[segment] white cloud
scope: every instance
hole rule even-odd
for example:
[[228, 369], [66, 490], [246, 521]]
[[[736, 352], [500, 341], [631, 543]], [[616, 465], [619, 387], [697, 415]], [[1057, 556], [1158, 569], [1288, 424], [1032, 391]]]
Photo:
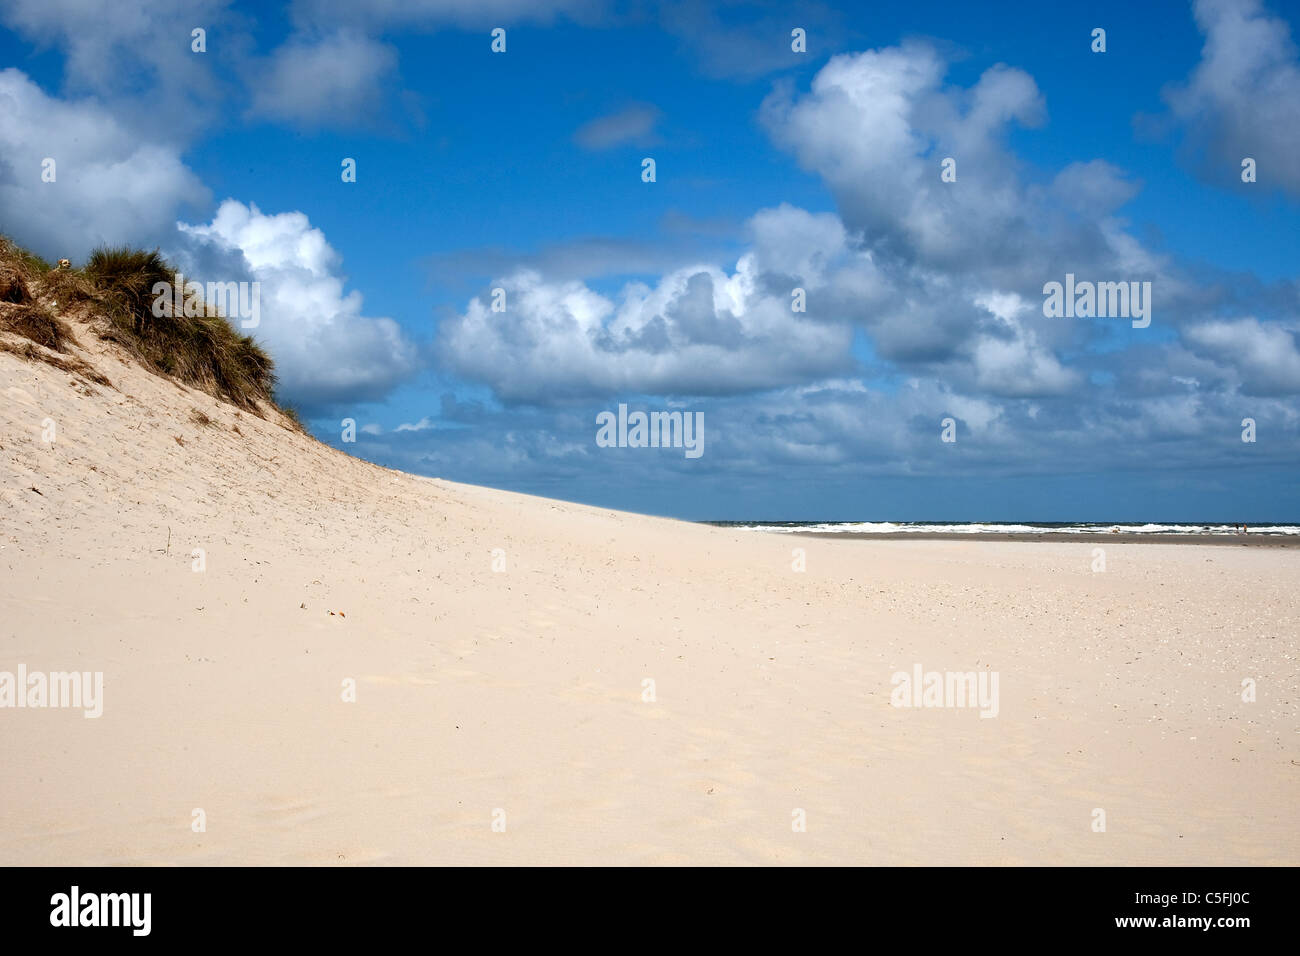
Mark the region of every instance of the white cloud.
[[1274, 182], [1293, 195], [1300, 195], [1300, 60], [1286, 20], [1268, 16], [1260, 0], [1197, 0], [1195, 18], [1206, 39], [1200, 61], [1185, 84], [1170, 89], [1165, 96], [1175, 116], [1187, 126], [1193, 147], [1203, 152], [1211, 180], [1239, 184], [1242, 158], [1249, 156], [1258, 162], [1258, 182], [1266, 188]]
[[[8, 0], [0, 5], [0, 21], [43, 46], [54, 45], [64, 51], [63, 74], [69, 95], [88, 93], [122, 108], [114, 112], [121, 124], [154, 141], [176, 142], [200, 130], [210, 115], [207, 109], [222, 95], [233, 60], [242, 54], [241, 31], [230, 28], [239, 17], [229, 12], [230, 0], [193, 0], [180, 5], [170, 0], [133, 0], [129, 3], [104, 3], [97, 0]], [[197, 54], [191, 51], [191, 31], [198, 26], [207, 29], [210, 41], [209, 53]], [[165, 114], [168, 122], [159, 123], [158, 117]]]
[[[491, 283], [506, 290], [506, 312], [492, 312], [490, 299], [473, 299], [464, 313], [442, 326], [440, 338], [442, 357], [457, 373], [488, 384], [505, 400], [542, 402], [601, 394], [636, 393], [724, 394], [769, 388], [845, 372], [851, 368], [851, 327], [817, 298], [823, 291], [832, 301], [838, 293], [832, 279], [842, 275], [860, 276], [848, 265], [856, 259], [835, 219], [784, 206], [758, 214], [754, 219], [755, 249], [741, 258], [731, 274], [709, 264], [680, 268], [662, 277], [655, 286], [630, 282], [611, 300], [579, 281], [551, 281], [535, 271], [521, 270]], [[793, 312], [790, 277], [807, 285], [808, 312]], [[789, 260], [780, 252], [790, 234], [816, 240]], [[779, 263], [786, 274], [776, 278], [763, 270], [770, 263]]]
[[[141, 141], [133, 132], [123, 127], [94, 100], [68, 101], [48, 96], [21, 71], [12, 68], [0, 71], [0, 219], [17, 240], [49, 258], [83, 258], [96, 244], [149, 244], [171, 233], [178, 207], [204, 205], [211, 199], [206, 189], [172, 147]], [[56, 182], [42, 182], [42, 163], [47, 158], [55, 160]]]
[[354, 33], [340, 31], [317, 39], [297, 36], [280, 46], [258, 70], [249, 115], [308, 125], [365, 122], [374, 118], [382, 109], [384, 84], [397, 69], [397, 54], [393, 48], [376, 40]]
[[996, 334], [979, 334], [972, 343], [970, 357], [974, 372], [974, 384], [980, 390], [1002, 397], [1038, 397], [1069, 392], [1082, 384], [1083, 378], [1077, 371], [1064, 368], [1052, 352], [1042, 347], [1033, 329], [1026, 327], [1021, 318], [1035, 308], [1016, 295], [995, 293], [976, 297], [975, 303], [997, 319]]
[[401, 423], [393, 430], [398, 433], [405, 432], [417, 432], [429, 430], [437, 427], [437, 423], [427, 416], [414, 423]]
[[[1046, 105], [1032, 76], [1001, 63], [988, 68], [968, 88], [946, 82], [947, 64], [933, 45], [910, 41], [900, 46], [833, 57], [815, 76], [807, 93], [781, 83], [764, 103], [760, 115], [774, 140], [830, 185], [848, 243], [864, 251], [854, 270], [864, 282], [862, 294], [846, 298], [847, 313], [864, 324], [877, 356], [915, 374], [940, 375], [954, 386], [1009, 397], [1054, 396], [1084, 386], [1084, 377], [1066, 369], [1056, 353], [1065, 348], [1076, 350], [1108, 334], [1101, 323], [1049, 323], [1033, 308], [1019, 311], [1013, 320], [1000, 319], [980, 304], [980, 298], [995, 295], [1041, 304], [1042, 285], [1069, 272], [1096, 280], [1153, 282], [1160, 309], [1157, 322], [1175, 324], [1187, 313], [1180, 305], [1194, 290], [1163, 255], [1154, 254], [1133, 237], [1115, 213], [1139, 188], [1122, 170], [1102, 160], [1073, 162], [1048, 178], [1025, 166], [1006, 144], [1012, 125], [1037, 126], [1046, 120]], [[941, 163], [954, 159], [956, 181], [944, 181]], [[815, 238], [800, 237], [805, 247], [815, 249]], [[848, 277], [838, 277], [832, 285], [843, 288]]]
[[749, 220], [748, 229], [754, 244], [752, 255], [755, 266], [760, 272], [790, 277], [815, 285], [823, 285], [832, 269], [871, 270], [870, 255], [864, 254], [849, 255], [849, 237], [839, 217], [830, 213], [813, 214], [784, 203], [778, 207], [760, 210]]
[[[266, 216], [255, 206], [228, 199], [221, 204], [211, 224], [204, 225], [177, 224], [182, 233], [194, 242], [240, 254], [251, 278], [261, 283], [261, 324], [254, 334], [267, 345], [275, 359], [282, 393], [291, 400], [311, 405], [378, 398], [399, 381], [413, 373], [421, 365], [418, 350], [391, 318], [364, 317], [361, 293], [344, 291], [344, 278], [336, 272], [341, 258], [301, 211]], [[195, 276], [205, 281], [231, 281], [244, 276]]]
[[[965, 90], [943, 87], [946, 65], [931, 46], [912, 42], [904, 46], [837, 56], [818, 72], [807, 95], [795, 97], [790, 87], [781, 87], [764, 102], [761, 115], [773, 137], [829, 183], [848, 228], [863, 231], [868, 244], [920, 262], [951, 266], [990, 260], [1006, 254], [1023, 225], [1026, 192], [1016, 176], [1018, 164], [1000, 142], [1012, 120], [1028, 126], [1040, 123], [1046, 110], [1033, 79], [1021, 71], [1000, 65], [987, 69], [974, 86]], [[940, 160], [947, 156], [957, 160], [957, 183], [943, 183], [940, 178]]]
[[1300, 347], [1297, 332], [1274, 324], [1264, 324], [1254, 317], [1230, 321], [1211, 321], [1190, 326], [1184, 330], [1184, 337], [1197, 352], [1217, 365], [1231, 367], [1240, 378], [1241, 389], [1245, 394], [1262, 395], [1300, 394]]
[[[603, 16], [604, 0], [365, 0], [299, 0], [291, 6], [291, 19], [296, 31], [267, 57], [244, 66], [253, 99], [247, 116], [288, 122], [307, 127], [348, 127], [374, 125], [394, 118], [388, 109], [398, 82], [399, 60], [397, 49], [381, 40], [386, 35], [455, 26], [467, 30], [509, 29], [521, 23], [550, 23], [562, 17], [586, 23]], [[417, 100], [404, 94], [398, 98], [404, 111], [419, 116]]]

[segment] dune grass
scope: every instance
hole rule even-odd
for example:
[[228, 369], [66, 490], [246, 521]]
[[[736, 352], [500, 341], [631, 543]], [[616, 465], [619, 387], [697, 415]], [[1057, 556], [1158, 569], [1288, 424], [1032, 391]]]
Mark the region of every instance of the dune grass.
[[32, 292], [33, 275], [38, 275], [44, 262], [35, 256], [20, 256], [14, 253], [17, 248], [0, 236], [0, 330], [18, 336], [20, 342], [0, 337], [0, 350], [30, 361], [40, 361], [94, 383], [111, 387], [111, 382], [86, 362], [70, 354], [68, 345], [75, 340], [70, 327], [60, 318], [39, 302]]
[[175, 270], [158, 252], [119, 247], [101, 247], [92, 252], [82, 272], [103, 308], [110, 327], [101, 336], [123, 346], [146, 366], [255, 412], [261, 401], [273, 405], [274, 365], [268, 353], [250, 336], [240, 334], [213, 306], [205, 304], [201, 316], [154, 316], [155, 284], [174, 282]]
[[68, 341], [72, 338], [70, 329], [66, 324], [46, 309], [36, 304], [23, 304], [5, 311], [0, 318], [0, 326], [5, 329], [55, 352], [66, 354]]
[[49, 268], [39, 257], [26, 252], [8, 240], [0, 236], [0, 302], [6, 306], [0, 313], [0, 327], [52, 351], [64, 353], [71, 333], [67, 325], [39, 303], [32, 292], [32, 287]]
[[52, 265], [40, 256], [19, 246], [7, 237], [0, 235], [0, 262], [17, 268], [26, 274], [28, 281], [39, 279], [52, 270]]
[[[97, 324], [100, 338], [120, 345], [147, 369], [203, 390], [260, 416], [262, 402], [281, 412], [293, 428], [306, 432], [295, 410], [280, 407], [273, 396], [276, 379], [272, 357], [250, 336], [242, 334], [210, 303], [203, 303], [200, 316], [154, 315], [155, 285], [175, 282], [175, 269], [159, 252], [123, 247], [95, 248], [82, 268], [58, 268], [0, 235], [0, 303], [4, 303], [0, 326], [36, 344], [62, 354], [73, 337], [69, 326], [56, 314], [82, 303], [103, 320]], [[37, 351], [27, 346], [4, 349], [29, 356]]]

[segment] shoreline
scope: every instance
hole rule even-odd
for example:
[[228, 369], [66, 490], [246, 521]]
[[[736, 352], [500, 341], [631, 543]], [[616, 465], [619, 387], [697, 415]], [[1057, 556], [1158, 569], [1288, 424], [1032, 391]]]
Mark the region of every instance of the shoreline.
[[1289, 548], [1300, 548], [1300, 535], [1230, 534], [1099, 533], [1057, 532], [1028, 533], [1014, 532], [999, 533], [995, 532], [844, 532], [799, 531], [795, 532], [763, 532], [770, 534], [791, 534], [802, 537], [813, 537], [821, 539], [967, 541], [992, 542], [996, 541], [1023, 542], [1141, 544], [1165, 544]]

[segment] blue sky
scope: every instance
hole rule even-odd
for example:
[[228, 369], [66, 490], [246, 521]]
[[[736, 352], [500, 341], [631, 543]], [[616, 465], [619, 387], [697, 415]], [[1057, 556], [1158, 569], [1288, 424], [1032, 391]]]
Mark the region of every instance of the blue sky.
[[[440, 477], [685, 518], [1300, 521], [1300, 217], [1300, 72], [1295, 5], [1257, 2], [883, 5], [546, 2], [429, 0], [367, 4], [306, 0], [288, 5], [142, 2], [138, 18], [78, 0], [12, 0], [0, 19], [0, 229], [48, 256], [82, 257], [99, 242], [159, 246], [198, 279], [261, 281], [264, 319], [256, 333], [278, 361], [284, 399], [300, 408], [319, 439], [386, 465]], [[1045, 318], [1042, 287], [1070, 272], [1094, 281], [1151, 281], [1152, 325], [1139, 330], [1122, 318]], [[622, 402], [635, 409], [704, 412], [706, 452], [597, 446], [595, 415]], [[58, 159], [58, 182], [40, 182], [41, 159]], [[1241, 158], [1256, 159], [1258, 181], [1241, 183]], [[940, 160], [956, 159], [957, 182], [940, 182]], [[792, 288], [806, 289], [807, 313], [790, 311]], [[340, 181], [343, 157], [357, 160], [357, 182]], [[506, 29], [506, 53], [490, 51], [492, 28]], [[492, 288], [505, 289], [506, 312], [489, 311]], [[657, 181], [641, 182], [642, 158], [655, 158]], [[807, 31], [807, 53], [791, 51], [793, 28]], [[192, 28], [206, 29], [206, 52], [191, 51]], [[342, 442], [342, 419], [358, 423], [357, 441]], [[1106, 52], [1090, 50], [1095, 27], [1106, 29]], [[1242, 418], [1256, 420], [1256, 441], [1242, 442]], [[956, 442], [941, 441], [942, 419], [956, 422]]]

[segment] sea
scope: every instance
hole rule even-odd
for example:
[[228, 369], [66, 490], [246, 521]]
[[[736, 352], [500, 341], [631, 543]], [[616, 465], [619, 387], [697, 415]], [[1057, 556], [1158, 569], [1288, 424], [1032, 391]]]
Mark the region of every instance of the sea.
[[[887, 534], [999, 534], [1094, 534], [1103, 535], [1115, 533], [1138, 534], [1181, 535], [1241, 534], [1241, 525], [1209, 523], [1024, 522], [852, 521], [756, 521], [715, 521], [703, 522], [714, 526], [774, 532], [864, 533]], [[1247, 533], [1253, 535], [1300, 535], [1300, 525], [1283, 523], [1247, 524]]]

